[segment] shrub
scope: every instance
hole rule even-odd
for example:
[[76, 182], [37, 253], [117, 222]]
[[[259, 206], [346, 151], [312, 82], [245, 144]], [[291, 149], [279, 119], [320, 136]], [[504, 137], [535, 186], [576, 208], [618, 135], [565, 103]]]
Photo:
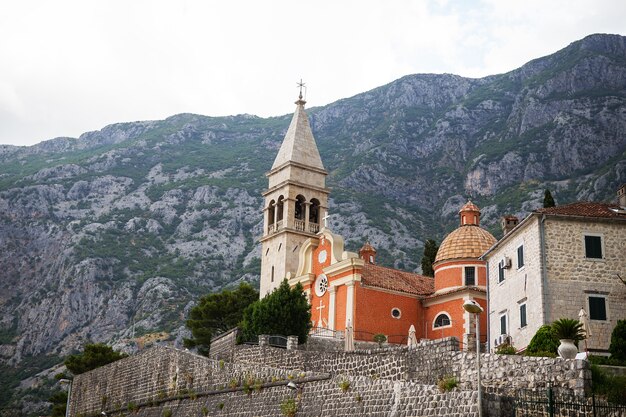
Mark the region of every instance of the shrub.
[[229, 388], [233, 389], [238, 387], [239, 386], [239, 382], [236, 377], [235, 379], [233, 376], [229, 382]]
[[[531, 340], [525, 352], [525, 355], [530, 356], [547, 356], [556, 357], [558, 347], [560, 343], [551, 326], [547, 325], [544, 325], [539, 328]], [[549, 353], [551, 355], [544, 355]]]
[[203, 406], [201, 410], [203, 416], [207, 416], [209, 412], [208, 408], [205, 406]]
[[350, 381], [344, 379], [338, 383], [338, 385], [344, 393], [345, 392], [350, 388]]
[[552, 323], [552, 327], [555, 334], [558, 339], [570, 339], [576, 341], [585, 339], [585, 335], [582, 327], [582, 323], [577, 320], [566, 318], [561, 318]]
[[611, 340], [609, 348], [611, 355], [611, 359], [615, 359], [619, 361], [626, 361], [626, 320], [618, 320], [616, 327], [613, 330], [611, 336]]
[[446, 376], [439, 380], [437, 385], [440, 391], [442, 392], [446, 392], [450, 391], [456, 387], [457, 387], [458, 383], [456, 377], [452, 376]]
[[379, 333], [380, 334], [375, 334], [373, 337], [373, 341], [379, 344], [379, 347], [382, 347], [383, 343], [384, 343], [387, 341], [387, 337], [383, 334]]
[[297, 411], [297, 405], [296, 401], [292, 398], [288, 398], [290, 399], [283, 400], [280, 405], [280, 408], [283, 415], [287, 417], [294, 417]]
[[219, 403], [217, 407], [218, 407], [218, 409], [222, 410], [224, 407], [224, 403], [222, 402], [220, 403]]
[[136, 403], [135, 403], [131, 401], [131, 402], [128, 403], [127, 408], [129, 412], [134, 412], [138, 411], [139, 408]]
[[601, 368], [594, 364], [591, 364], [593, 393], [604, 397], [608, 402], [624, 405], [626, 405], [626, 376], [615, 376], [605, 373]]
[[514, 346], [513, 346], [509, 344], [502, 344], [496, 348], [495, 353], [498, 354], [511, 355], [515, 355], [517, 352]]
[[162, 413], [162, 417], [172, 417], [172, 410], [168, 408], [165, 408]]

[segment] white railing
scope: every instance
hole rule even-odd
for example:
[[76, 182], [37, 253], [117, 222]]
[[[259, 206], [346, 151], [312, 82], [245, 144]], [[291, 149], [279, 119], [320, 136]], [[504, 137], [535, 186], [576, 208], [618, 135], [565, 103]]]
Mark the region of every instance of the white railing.
[[274, 233], [275, 229], [275, 225], [273, 224], [271, 224], [268, 226], [267, 233], [270, 234]]
[[295, 219], [294, 226], [295, 229], [299, 231], [304, 231], [305, 229], [305, 223], [303, 220]]
[[309, 232], [314, 233], [318, 233], [319, 231], [319, 224], [315, 223], [309, 223]]

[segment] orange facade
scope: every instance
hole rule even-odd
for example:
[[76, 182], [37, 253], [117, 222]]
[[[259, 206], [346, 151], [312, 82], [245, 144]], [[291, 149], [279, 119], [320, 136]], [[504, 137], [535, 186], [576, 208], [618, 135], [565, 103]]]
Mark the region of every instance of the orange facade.
[[[362, 339], [366, 339], [368, 335], [382, 333], [388, 336], [391, 341], [399, 341], [408, 335], [410, 326], [414, 325], [417, 330], [423, 318], [421, 304], [417, 298], [394, 293], [385, 292], [375, 288], [368, 288], [358, 284], [355, 294], [355, 318], [354, 323], [355, 335], [358, 336], [358, 332], [362, 332]], [[398, 317], [393, 317], [394, 308], [400, 313]], [[420, 337], [419, 330], [416, 336]]]

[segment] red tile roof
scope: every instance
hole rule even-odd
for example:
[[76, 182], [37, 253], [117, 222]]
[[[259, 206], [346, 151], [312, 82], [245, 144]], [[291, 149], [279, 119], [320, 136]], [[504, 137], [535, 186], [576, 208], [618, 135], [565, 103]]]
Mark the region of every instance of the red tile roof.
[[547, 208], [543, 208], [535, 210], [535, 213], [550, 215], [573, 216], [604, 218], [621, 218], [626, 220], [626, 214], [617, 212], [620, 208], [617, 204], [593, 202], [577, 202], [569, 204]]
[[369, 286], [402, 292], [414, 295], [427, 295], [434, 292], [434, 278], [412, 273], [366, 263], [363, 268], [362, 273], [362, 283]]

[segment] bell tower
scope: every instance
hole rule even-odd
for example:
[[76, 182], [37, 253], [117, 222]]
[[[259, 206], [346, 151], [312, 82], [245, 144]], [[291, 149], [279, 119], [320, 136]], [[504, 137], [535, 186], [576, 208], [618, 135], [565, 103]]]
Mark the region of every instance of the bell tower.
[[260, 296], [264, 296], [280, 285], [284, 278], [295, 275], [298, 264], [299, 249], [305, 240], [316, 235], [321, 229], [320, 223], [327, 212], [328, 190], [325, 185], [326, 171], [323, 166], [304, 107], [306, 103], [302, 95], [302, 88], [304, 84], [299, 82], [300, 92], [290, 125], [271, 169], [266, 175], [269, 181], [269, 188], [263, 193], [264, 201], [264, 216], [261, 261]]

